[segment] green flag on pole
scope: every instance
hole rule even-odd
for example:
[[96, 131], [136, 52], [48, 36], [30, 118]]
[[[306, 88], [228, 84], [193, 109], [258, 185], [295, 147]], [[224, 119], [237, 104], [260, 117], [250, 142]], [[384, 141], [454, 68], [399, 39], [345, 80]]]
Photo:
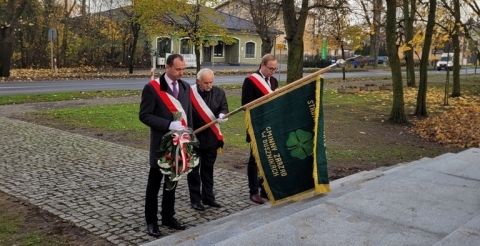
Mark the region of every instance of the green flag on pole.
[[249, 135], [252, 136], [251, 147], [258, 166], [260, 175], [264, 177], [264, 187], [273, 206], [288, 201], [294, 201], [299, 200], [330, 191], [327, 168], [322, 98], [323, 94], [323, 80], [319, 77], [278, 93], [255, 105], [246, 109], [246, 122]]
[[323, 60], [327, 59], [327, 39], [325, 38], [323, 38], [322, 43], [322, 58]]

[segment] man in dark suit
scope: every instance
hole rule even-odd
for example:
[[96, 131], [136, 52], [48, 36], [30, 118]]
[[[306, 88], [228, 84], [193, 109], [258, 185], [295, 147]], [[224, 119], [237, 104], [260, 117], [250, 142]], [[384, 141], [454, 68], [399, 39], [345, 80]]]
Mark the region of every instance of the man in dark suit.
[[[142, 92], [142, 96], [140, 104], [139, 117], [140, 121], [150, 128], [150, 153], [149, 158], [150, 168], [146, 190], [145, 207], [145, 215], [147, 226], [147, 231], [149, 235], [156, 237], [161, 236], [158, 226], [158, 195], [160, 188], [163, 175], [160, 170], [157, 160], [160, 156], [158, 151], [161, 140], [164, 135], [171, 130], [182, 130], [186, 127], [192, 127], [192, 108], [190, 100], [190, 88], [189, 84], [181, 79], [185, 68], [185, 62], [182, 56], [178, 54], [172, 54], [166, 60], [165, 73], [162, 74], [158, 80], [153, 80], [146, 84]], [[185, 226], [181, 224], [173, 217], [175, 214], [174, 206], [175, 202], [175, 188], [167, 190], [164, 183], [161, 207], [162, 224], [179, 230], [184, 230]], [[182, 112], [182, 120], [174, 120], [173, 113]]]
[[[223, 137], [221, 133], [219, 124], [214, 124], [208, 128], [197, 133], [196, 136], [200, 144], [198, 148], [195, 148], [196, 152], [200, 157], [200, 164], [193, 169], [187, 176], [191, 203], [192, 208], [199, 211], [204, 211], [205, 209], [203, 205], [207, 205], [211, 207], [222, 207], [216, 200], [213, 191], [214, 180], [213, 179], [213, 167], [217, 157], [217, 151], [223, 147]], [[197, 74], [197, 84], [191, 88], [191, 99], [193, 106], [193, 125], [195, 130], [217, 119], [219, 123], [224, 123], [227, 119], [222, 117], [228, 113], [228, 105], [225, 93], [223, 90], [213, 85], [214, 77], [213, 71], [207, 68], [203, 68]]]
[[[278, 63], [276, 58], [270, 54], [265, 54], [262, 58], [258, 71], [245, 78], [242, 88], [242, 105], [247, 104], [273, 91], [278, 88], [278, 82], [276, 78], [272, 77], [277, 70]], [[259, 195], [259, 189], [263, 182], [258, 176], [258, 170], [254, 156], [252, 155], [252, 151], [250, 151], [250, 155], [247, 167], [247, 172], [249, 189], [250, 199], [254, 202], [260, 204], [264, 203], [262, 197], [267, 198], [267, 196], [263, 188]], [[247, 142], [250, 142], [251, 139], [247, 132]]]

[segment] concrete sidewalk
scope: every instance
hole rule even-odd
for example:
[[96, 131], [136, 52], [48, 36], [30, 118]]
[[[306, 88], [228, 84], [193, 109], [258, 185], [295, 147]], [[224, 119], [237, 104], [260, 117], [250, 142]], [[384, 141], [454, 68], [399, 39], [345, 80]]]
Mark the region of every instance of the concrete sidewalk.
[[26, 122], [0, 117], [0, 190], [29, 202], [118, 245], [357, 245], [480, 245], [480, 149], [475, 148], [456, 154], [447, 154], [434, 158], [356, 174], [331, 182], [332, 193], [295, 203], [289, 203], [274, 207], [267, 205], [257, 206], [248, 200], [246, 175], [232, 172], [219, 168], [215, 169], [217, 201], [225, 206], [219, 209], [208, 208], [202, 213], [190, 208], [186, 180], [181, 180], [177, 190], [176, 217], [188, 226], [187, 231], [176, 231], [161, 227], [162, 234], [166, 236], [157, 240], [147, 235], [143, 212], [144, 197], [148, 168], [148, 151], [141, 150]]

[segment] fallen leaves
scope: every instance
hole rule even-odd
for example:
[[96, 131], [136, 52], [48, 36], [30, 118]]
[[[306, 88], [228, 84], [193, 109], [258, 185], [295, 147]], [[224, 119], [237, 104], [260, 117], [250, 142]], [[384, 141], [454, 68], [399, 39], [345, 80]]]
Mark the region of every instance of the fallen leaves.
[[[473, 85], [472, 92], [462, 86], [462, 96], [453, 98], [449, 97], [445, 98], [446, 94], [444, 88], [431, 86], [428, 90], [426, 100], [429, 117], [420, 119], [414, 118], [408, 119], [414, 124], [410, 130], [417, 134], [424, 139], [428, 141], [464, 148], [476, 147], [480, 147], [480, 99], [478, 86]], [[367, 101], [371, 102], [373, 110], [384, 110], [392, 105], [392, 92], [380, 91], [375, 91], [371, 92], [360, 92], [356, 95], [360, 97], [364, 96]], [[404, 92], [405, 112], [412, 113], [415, 111], [418, 88], [404, 87]], [[385, 122], [382, 118], [381, 122]], [[448, 101], [447, 105], [444, 104]]]
[[470, 106], [460, 106], [446, 111], [440, 114], [432, 116], [420, 121], [416, 121], [413, 131], [426, 140], [436, 142], [438, 143], [451, 145], [464, 148], [476, 147], [480, 147], [480, 106], [476, 105], [472, 105]]
[[[33, 81], [46, 80], [50, 81], [76, 79], [74, 80], [107, 79], [115, 79], [142, 78], [151, 78], [150, 69], [140, 68], [135, 68], [132, 74], [128, 74], [128, 68], [99, 68], [84, 66], [80, 67], [72, 68], [58, 68], [56, 72], [54, 72], [50, 69], [10, 69], [10, 77], [6, 78], [0, 78], [0, 81]], [[215, 71], [215, 75], [239, 75], [237, 74], [245, 75], [254, 72], [256, 69], [233, 69], [231, 70], [221, 70]], [[184, 77], [194, 77], [196, 73], [196, 68], [189, 68], [184, 71]], [[155, 76], [157, 77], [164, 72], [164, 69], [155, 69]]]

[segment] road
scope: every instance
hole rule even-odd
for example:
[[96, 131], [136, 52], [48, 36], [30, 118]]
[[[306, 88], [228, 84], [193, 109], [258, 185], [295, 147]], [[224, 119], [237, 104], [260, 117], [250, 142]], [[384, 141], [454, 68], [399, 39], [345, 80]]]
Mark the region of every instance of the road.
[[[145, 79], [109, 79], [87, 80], [44, 81], [12, 82], [0, 82], [0, 95], [33, 94], [38, 94], [56, 92], [81, 91], [92, 91], [115, 90], [141, 90], [148, 81], [149, 79], [146, 75]], [[370, 70], [372, 71], [350, 72], [346, 73], [346, 77], [371, 77], [380, 76], [391, 77], [391, 72], [382, 70]], [[226, 84], [231, 84], [242, 83], [246, 75], [233, 75], [231, 76], [216, 76], [215, 81], [215, 85]], [[342, 73], [338, 72], [328, 72], [324, 73], [324, 78], [342, 78]], [[191, 77], [188, 77], [183, 79], [191, 84], [195, 84], [195, 78]], [[430, 74], [445, 74], [445, 71], [428, 70]], [[276, 74], [275, 77], [280, 80], [285, 80], [286, 74]], [[474, 69], [462, 69], [461, 74], [468, 73], [473, 73]]]

